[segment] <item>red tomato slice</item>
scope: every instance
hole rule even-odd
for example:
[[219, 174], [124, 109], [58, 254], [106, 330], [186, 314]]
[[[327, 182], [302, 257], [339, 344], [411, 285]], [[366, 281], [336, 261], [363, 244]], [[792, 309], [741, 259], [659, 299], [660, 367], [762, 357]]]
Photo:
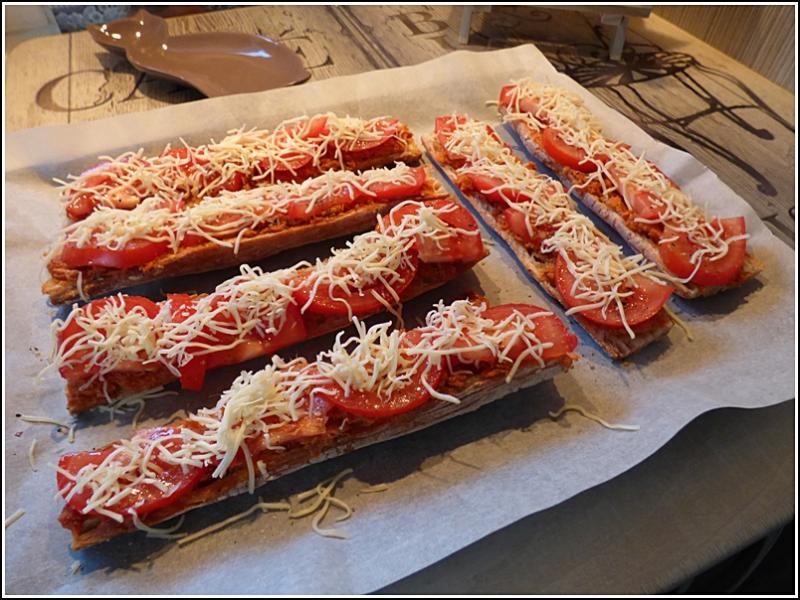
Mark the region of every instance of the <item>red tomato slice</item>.
[[[467, 123], [467, 117], [460, 115], [458, 116], [441, 116], [436, 118], [434, 132], [437, 137], [439, 143], [446, 155], [449, 163], [453, 166], [459, 166], [463, 164], [467, 157], [461, 154], [448, 150], [447, 145], [453, 133], [459, 126]], [[490, 137], [500, 144], [507, 146], [497, 135], [493, 128], [489, 125], [486, 125], [486, 130]]]
[[414, 181], [410, 183], [377, 182], [369, 186], [369, 190], [376, 196], [372, 196], [364, 194], [360, 197], [362, 201], [381, 200], [390, 200], [415, 197], [419, 195], [422, 188], [425, 184], [427, 180], [427, 173], [424, 167], [415, 167], [410, 170], [414, 177]]
[[[746, 254], [746, 240], [740, 240], [729, 243], [728, 253], [719, 260], [712, 260], [706, 257], [701, 258], [700, 267], [695, 275], [691, 278], [691, 283], [698, 285], [716, 286], [728, 284], [735, 280], [741, 270]], [[687, 234], [680, 233], [677, 240], [659, 245], [659, 254], [669, 272], [681, 278], [690, 277], [696, 266], [690, 261], [692, 255], [699, 247], [690, 241]], [[746, 223], [744, 217], [732, 217], [734, 218], [716, 219], [711, 222], [716, 230], [720, 224], [723, 229], [723, 239], [728, 239], [734, 236], [746, 234]], [[674, 233], [667, 228], [663, 236], [671, 237]]]
[[323, 215], [346, 211], [352, 208], [357, 202], [357, 195], [361, 194], [354, 190], [353, 196], [345, 191], [340, 192], [317, 200], [312, 207], [310, 201], [305, 199], [298, 199], [287, 206], [287, 220], [291, 223], [304, 223]]
[[[343, 389], [337, 384], [333, 382], [323, 388], [330, 393], [319, 394], [325, 401], [338, 407], [348, 413], [363, 417], [377, 419], [389, 417], [410, 411], [426, 403], [430, 399], [430, 394], [423, 384], [423, 378], [434, 389], [438, 386], [444, 376], [444, 368], [428, 363], [423, 363], [414, 373], [409, 384], [397, 390], [388, 397], [382, 397], [370, 390], [352, 390], [346, 395]], [[405, 346], [413, 345], [419, 342], [421, 334], [418, 330], [412, 330], [405, 333], [401, 344]]]
[[488, 200], [504, 206], [511, 202], [518, 202], [530, 200], [529, 196], [517, 190], [505, 187], [503, 179], [481, 174], [468, 173], [466, 175], [473, 187], [479, 192]]
[[502, 211], [507, 224], [512, 233], [521, 241], [532, 246], [535, 251], [540, 252], [541, 248], [542, 242], [552, 236], [555, 231], [555, 226], [551, 225], [545, 225], [533, 228], [533, 237], [529, 231], [527, 225], [528, 216], [524, 213], [518, 210], [512, 208], [508, 208]]
[[[376, 122], [370, 133], [363, 137], [359, 137], [346, 143], [341, 147], [344, 152], [357, 154], [359, 153], [372, 151], [386, 143], [396, 135], [398, 128], [398, 119], [383, 119]], [[373, 133], [379, 135], [373, 139]]]
[[[124, 517], [126, 520], [130, 519], [129, 509], [133, 509], [141, 516], [173, 503], [195, 487], [208, 472], [208, 468], [187, 466], [185, 471], [181, 465], [176, 465], [163, 461], [156, 449], [153, 462], [162, 470], [156, 476], [164, 489], [149, 483], [140, 483], [134, 486], [133, 491], [113, 505], [105, 508]], [[59, 468], [74, 476], [86, 465], [100, 465], [115, 449], [113, 444], [100, 450], [73, 453], [62, 456], [59, 461]], [[157, 440], [180, 434], [181, 426], [166, 426], [138, 432], [134, 439], [145, 437], [151, 440]], [[91, 496], [91, 491], [87, 488], [71, 498], [67, 503], [73, 510], [80, 512], [86, 508], [87, 502]], [[66, 495], [76, 484], [61, 472], [57, 472], [57, 486], [62, 495]], [[164, 440], [163, 445], [167, 451], [173, 452], [182, 446], [180, 438]], [[108, 520], [109, 517], [90, 511], [92, 515]]]
[[[179, 368], [182, 388], [198, 391], [203, 387], [206, 371], [222, 366], [241, 363], [259, 356], [263, 356], [307, 339], [307, 331], [298, 306], [290, 303], [286, 308], [284, 323], [277, 333], [261, 335], [254, 331], [245, 339], [239, 340], [238, 336], [225, 332], [215, 331], [209, 328], [203, 328], [202, 343], [223, 346], [239, 341], [235, 347], [194, 356], [188, 363]], [[196, 301], [187, 295], [175, 294], [170, 296], [172, 317], [175, 322], [182, 322], [195, 312]], [[227, 326], [232, 330], [236, 329], [234, 317], [223, 312], [215, 316], [214, 322], [223, 326]]]
[[[373, 292], [382, 298], [392, 306], [396, 303], [394, 296], [386, 287], [379, 283], [370, 286], [358, 292], [344, 292], [338, 288], [333, 288], [326, 284], [320, 285], [312, 299], [313, 285], [307, 283], [298, 288], [294, 293], [295, 299], [301, 308], [311, 301], [306, 310], [311, 313], [326, 315], [349, 315], [348, 306], [353, 315], [361, 316], [380, 311], [385, 308], [384, 304], [374, 297]], [[391, 286], [396, 295], [400, 296], [405, 289], [410, 285], [416, 275], [418, 264], [417, 258], [412, 254], [411, 258], [412, 262], [410, 266], [402, 266], [398, 271], [399, 279]]]
[[561, 165], [583, 172], [594, 172], [597, 168], [595, 164], [586, 160], [586, 154], [582, 149], [569, 145], [563, 141], [556, 129], [550, 128], [545, 128], [542, 133], [542, 143], [545, 150], [550, 157]]
[[132, 240], [118, 250], [112, 250], [106, 247], [87, 246], [80, 248], [73, 243], [66, 243], [63, 248], [61, 258], [66, 265], [71, 268], [77, 268], [90, 266], [123, 269], [133, 268], [147, 263], [170, 251], [170, 242], [153, 242], [145, 240]]
[[501, 89], [500, 93], [499, 102], [500, 106], [506, 108], [510, 108], [514, 103], [517, 95], [518, 87], [516, 84], [505, 84]]
[[[90, 356], [91, 351], [87, 349], [71, 356], [71, 361], [79, 364], [61, 366], [59, 370], [60, 374], [66, 379], [76, 379], [99, 371], [98, 366], [90, 369], [80, 363], [81, 358]], [[70, 339], [85, 331], [74, 318], [67, 322], [65, 327], [57, 336], [57, 347], [63, 349], [61, 354], [66, 354], [75, 344], [78, 338]], [[148, 318], [154, 319], [161, 309], [158, 305], [146, 298], [134, 296], [121, 296], [125, 313], [130, 312], [138, 307], [143, 309]], [[111, 303], [117, 304], [119, 301], [118, 297], [112, 297], [95, 300], [80, 308], [82, 313], [97, 317], [105, 307]], [[119, 364], [117, 370], [141, 370], [142, 364]], [[98, 335], [105, 336], [106, 332], [100, 328]]]
[[[83, 219], [93, 212], [97, 205], [97, 198], [90, 192], [85, 192], [77, 195], [69, 200], [66, 206], [66, 211], [70, 219], [77, 220]], [[106, 172], [109, 162], [102, 162], [88, 169], [80, 175], [85, 178], [84, 187], [92, 188], [101, 186], [111, 182], [111, 176]]]
[[[477, 233], [456, 233], [451, 237], [435, 240], [428, 237], [416, 236], [416, 246], [421, 261], [430, 263], [449, 262], [467, 262], [479, 260], [486, 255], [477, 222], [466, 208], [452, 201], [444, 199], [440, 199], [423, 203], [435, 209], [442, 208], [450, 209], [440, 213], [439, 218], [452, 227]], [[421, 205], [409, 203], [395, 208], [387, 215], [382, 217], [383, 227], [387, 228], [391, 225], [399, 225], [405, 216], [418, 213]]]
[[[554, 344], [542, 351], [542, 358], [546, 361], [560, 357], [574, 350], [577, 345], [577, 337], [573, 335], [560, 319], [548, 311], [534, 305], [522, 304], [506, 304], [488, 308], [483, 312], [482, 317], [501, 323], [515, 313], [520, 313], [525, 316], [534, 315], [534, 320], [536, 327], [535, 332], [536, 336], [541, 342]], [[509, 349], [507, 356], [513, 360], [519, 357], [527, 348], [523, 341], [519, 341]]]
[[[668, 300], [673, 291], [672, 286], [660, 284], [642, 275], [634, 275], [634, 280], [638, 286], [633, 294], [622, 300], [625, 319], [630, 327], [643, 323], [657, 314]], [[560, 254], [556, 260], [556, 285], [566, 304], [569, 308], [587, 305], [587, 300], [575, 297], [572, 293], [572, 289], [575, 279], [570, 272], [563, 258]], [[610, 304], [604, 318], [601, 308], [582, 311], [578, 314], [591, 321], [610, 328], [623, 328], [624, 324], [618, 308], [615, 304]]]
[[612, 166], [608, 170], [612, 180], [622, 194], [622, 186], [624, 186], [624, 195], [630, 202], [634, 213], [639, 217], [650, 220], [658, 218], [663, 207], [659, 201], [657, 196], [651, 192], [641, 188], [632, 181], [622, 182], [625, 176], [625, 172], [616, 168]]

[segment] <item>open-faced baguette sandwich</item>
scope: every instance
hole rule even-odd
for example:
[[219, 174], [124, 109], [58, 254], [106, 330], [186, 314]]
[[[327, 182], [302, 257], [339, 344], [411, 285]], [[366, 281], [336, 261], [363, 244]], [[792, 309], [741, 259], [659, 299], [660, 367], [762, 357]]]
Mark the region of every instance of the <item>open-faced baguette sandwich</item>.
[[647, 261], [640, 255], [628, 256], [597, 229], [589, 218], [577, 211], [574, 203], [558, 181], [536, 172], [534, 165], [520, 160], [498, 136], [489, 124], [456, 115], [437, 118], [434, 135], [423, 138], [425, 146], [490, 227], [503, 238], [536, 281], [572, 315], [608, 355], [614, 358], [623, 358], [667, 334], [674, 323], [664, 307], [673, 289], [663, 278], [653, 263]]
[[305, 262], [273, 273], [242, 266], [242, 274], [219, 285], [213, 293], [206, 295], [173, 294], [159, 304], [141, 297], [119, 295], [74, 307], [65, 320], [55, 320], [52, 327], [56, 339], [52, 363], [66, 380], [67, 409], [73, 414], [179, 380], [185, 388], [200, 390], [207, 370], [273, 353], [292, 344], [347, 327], [354, 316], [363, 317], [379, 313], [448, 282], [486, 256], [476, 221], [464, 207], [452, 200], [440, 199], [427, 202], [403, 202], [378, 220], [376, 230], [359, 235], [344, 248], [332, 251], [332, 256], [312, 264]]
[[193, 147], [182, 142], [178, 147], [169, 145], [157, 156], [146, 156], [143, 149], [113, 157], [100, 157], [101, 162], [78, 176], [69, 176], [69, 182], [62, 182], [61, 196], [65, 200], [67, 217], [74, 220], [83, 219], [100, 206], [130, 210], [147, 198], [157, 196], [165, 200], [190, 204], [223, 191], [239, 191], [281, 181], [301, 181], [331, 170], [361, 170], [390, 165], [395, 162], [416, 163], [421, 154], [408, 127], [394, 118], [380, 117], [366, 120], [327, 113], [285, 121], [274, 130], [236, 130], [220, 141]]
[[499, 108], [504, 120], [511, 124], [529, 152], [557, 174], [571, 191], [575, 191], [584, 203], [611, 226], [635, 249], [672, 276], [677, 294], [685, 298], [713, 295], [727, 289], [740, 286], [757, 275], [763, 266], [747, 250], [746, 224], [744, 217], [717, 218], [707, 216], [678, 185], [642, 154], [638, 155], [626, 144], [606, 138], [593, 115], [576, 95], [552, 85], [523, 80], [502, 87]]
[[183, 201], [152, 197], [130, 210], [102, 207], [83, 220], [68, 225], [49, 253], [47, 266], [51, 277], [43, 286], [43, 291], [55, 305], [103, 294], [158, 279], [208, 271], [255, 261], [291, 248], [363, 231], [373, 227], [377, 215], [406, 200], [424, 200], [444, 196], [441, 187], [424, 166], [412, 167], [402, 164], [355, 173], [347, 171], [331, 171], [300, 183], [286, 182], [238, 192], [227, 192], [187, 206]]
[[446, 306], [441, 303], [428, 314], [425, 325], [408, 331], [392, 330], [390, 322], [369, 328], [356, 321], [356, 335], [346, 340], [340, 333], [331, 350], [320, 353], [313, 363], [301, 358], [286, 362], [276, 356], [261, 372], [243, 372], [213, 408], [203, 409], [181, 421], [137, 432], [131, 439], [113, 442], [103, 448], [63, 455], [58, 462], [57, 486], [66, 503], [58, 521], [72, 533], [72, 547], [78, 550], [135, 530], [148, 528], [190, 510], [255, 488], [263, 483], [313, 463], [412, 432], [475, 409], [508, 394], [550, 378], [571, 366], [577, 341], [556, 316], [535, 306], [516, 304], [487, 307], [485, 303], [462, 300]]

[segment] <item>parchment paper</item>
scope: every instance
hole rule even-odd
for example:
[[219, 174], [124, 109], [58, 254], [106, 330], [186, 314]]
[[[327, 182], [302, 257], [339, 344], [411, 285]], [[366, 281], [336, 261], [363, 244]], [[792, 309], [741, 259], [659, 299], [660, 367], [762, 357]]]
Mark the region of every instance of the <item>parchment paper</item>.
[[[18, 132], [7, 137], [6, 218], [5, 516], [23, 507], [27, 515], [6, 531], [6, 590], [11, 593], [366, 593], [399, 579], [508, 524], [612, 478], [647, 458], [700, 413], [722, 406], [761, 407], [787, 400], [793, 396], [794, 254], [768, 231], [750, 207], [694, 158], [658, 143], [554, 69], [535, 47], [528, 45], [490, 53], [457, 52], [424, 64], [316, 82], [293, 88], [203, 101], [99, 121]], [[55, 522], [62, 503], [53, 499], [56, 478], [49, 467], [61, 453], [99, 445], [130, 433], [128, 416], [109, 424], [107, 414], [81, 420], [74, 445], [50, 427], [29, 425], [14, 418], [15, 412], [66, 418], [61, 379], [51, 373], [34, 380], [50, 348], [49, 323], [55, 313], [38, 290], [43, 273], [40, 255], [60, 227], [62, 211], [49, 178], [80, 170], [100, 154], [157, 145], [180, 136], [197, 143], [242, 124], [271, 127], [283, 118], [326, 110], [362, 116], [393, 115], [409, 123], [417, 134], [429, 132], [437, 115], [458, 111], [496, 122], [495, 109], [483, 106], [509, 80], [526, 74], [570, 87], [585, 98], [612, 134], [644, 150], [672, 177], [717, 215], [746, 214], [751, 250], [768, 266], [758, 280], [714, 299], [670, 303], [691, 328], [693, 343], [676, 326], [668, 337], [621, 364], [606, 359], [574, 322], [583, 358], [569, 374], [428, 430], [311, 467], [257, 490], [266, 499], [286, 498], [349, 466], [356, 470], [338, 495], [355, 507], [355, 517], [343, 525], [353, 537], [345, 541], [321, 538], [310, 531], [309, 519], [290, 523], [282, 513], [256, 516], [183, 548], [136, 534], [79, 553], [68, 550], [70, 535]], [[492, 302], [549, 302], [498, 242], [489, 257], [464, 278], [409, 305], [407, 315], [421, 314], [441, 297], [449, 298], [468, 288], [484, 293]], [[206, 392], [151, 402], [145, 414], [153, 424], [179, 407], [212, 403], [238, 372], [235, 367], [217, 372]], [[193, 531], [247, 508], [255, 499], [246, 495], [189, 514], [183, 529]], [[613, 422], [640, 425], [638, 433], [610, 431], [571, 413], [554, 423], [546, 415], [566, 402], [579, 404]], [[176, 290], [209, 290], [231, 272], [172, 280], [146, 288], [153, 295]], [[326, 252], [329, 243], [265, 261], [267, 268]], [[366, 484], [389, 483], [389, 490], [379, 494], [359, 494]], [[36, 438], [38, 472], [31, 472], [26, 455]], [[309, 356], [330, 342], [327, 338], [297, 350]], [[74, 560], [83, 565], [77, 574], [70, 573]]]

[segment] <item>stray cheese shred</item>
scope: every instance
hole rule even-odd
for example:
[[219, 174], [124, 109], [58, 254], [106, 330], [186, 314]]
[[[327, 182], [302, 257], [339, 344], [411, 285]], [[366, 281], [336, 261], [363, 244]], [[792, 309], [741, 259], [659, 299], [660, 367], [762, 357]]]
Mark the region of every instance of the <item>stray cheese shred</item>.
[[582, 406], [575, 404], [566, 404], [557, 411], [551, 411], [548, 413], [551, 418], [555, 420], [560, 418], [565, 412], [576, 412], [585, 418], [594, 421], [608, 429], [623, 431], [637, 431], [641, 428], [637, 425], [616, 424], [610, 423], [599, 416], [586, 410]]

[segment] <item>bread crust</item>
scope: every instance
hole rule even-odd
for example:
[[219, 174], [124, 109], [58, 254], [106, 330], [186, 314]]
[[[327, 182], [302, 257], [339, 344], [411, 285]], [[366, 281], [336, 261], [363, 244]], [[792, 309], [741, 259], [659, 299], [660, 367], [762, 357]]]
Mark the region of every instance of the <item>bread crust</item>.
[[[648, 260], [656, 264], [664, 273], [669, 273], [660, 256], [657, 243], [646, 236], [631, 229], [620, 214], [613, 209], [599, 197], [585, 190], [575, 190], [574, 192], [586, 206], [612, 227], [628, 244]], [[748, 251], [741, 270], [735, 281], [723, 286], [701, 286], [690, 283], [672, 283], [678, 296], [688, 299], [712, 296], [726, 290], [739, 287], [759, 274], [763, 269], [763, 264]], [[522, 141], [526, 149], [538, 160], [556, 174], [565, 187], [569, 188], [578, 183], [570, 177], [570, 169], [563, 167], [550, 158], [541, 145], [535, 140], [527, 126], [521, 122], [512, 122], [512, 127]], [[500, 114], [505, 114], [502, 108]]]
[[[294, 446], [287, 446], [287, 450], [253, 457], [254, 461], [265, 460], [268, 477], [257, 476], [256, 487], [306, 466], [348, 453], [357, 449], [412, 433], [451, 418], [471, 412], [504, 396], [552, 378], [560, 372], [568, 370], [577, 356], [569, 355], [542, 368], [535, 366], [526, 366], [521, 368], [510, 383], [504, 382], [505, 372], [497, 372], [488, 376], [479, 374], [458, 380], [458, 391], [447, 390], [461, 400], [460, 404], [431, 400], [416, 410], [382, 421], [376, 421], [354, 429], [346, 428], [342, 432], [335, 428], [325, 435], [316, 437]], [[241, 468], [192, 491], [181, 498], [173, 505], [151, 513], [142, 519], [146, 525], [153, 526], [196, 508], [214, 503], [247, 491], [247, 469]], [[72, 533], [72, 548], [76, 550], [97, 544], [136, 530], [132, 525], [97, 519], [87, 519], [66, 505], [59, 516], [59, 522]]]
[[[613, 329], [601, 326], [583, 317], [578, 313], [573, 316], [585, 331], [590, 335], [606, 354], [615, 359], [625, 358], [666, 335], [675, 323], [663, 308], [659, 313], [641, 325], [633, 327], [636, 337], [632, 339], [624, 329]], [[477, 194], [461, 192], [483, 219], [509, 246], [525, 268], [550, 296], [557, 300], [562, 307], [567, 308], [559, 291], [550, 281], [547, 272], [554, 267], [531, 252], [505, 227], [499, 223], [492, 210], [492, 205]], [[433, 136], [427, 135], [422, 137], [424, 146], [439, 163], [448, 176], [455, 184], [457, 177], [455, 170], [446, 164], [443, 151], [438, 142]]]

